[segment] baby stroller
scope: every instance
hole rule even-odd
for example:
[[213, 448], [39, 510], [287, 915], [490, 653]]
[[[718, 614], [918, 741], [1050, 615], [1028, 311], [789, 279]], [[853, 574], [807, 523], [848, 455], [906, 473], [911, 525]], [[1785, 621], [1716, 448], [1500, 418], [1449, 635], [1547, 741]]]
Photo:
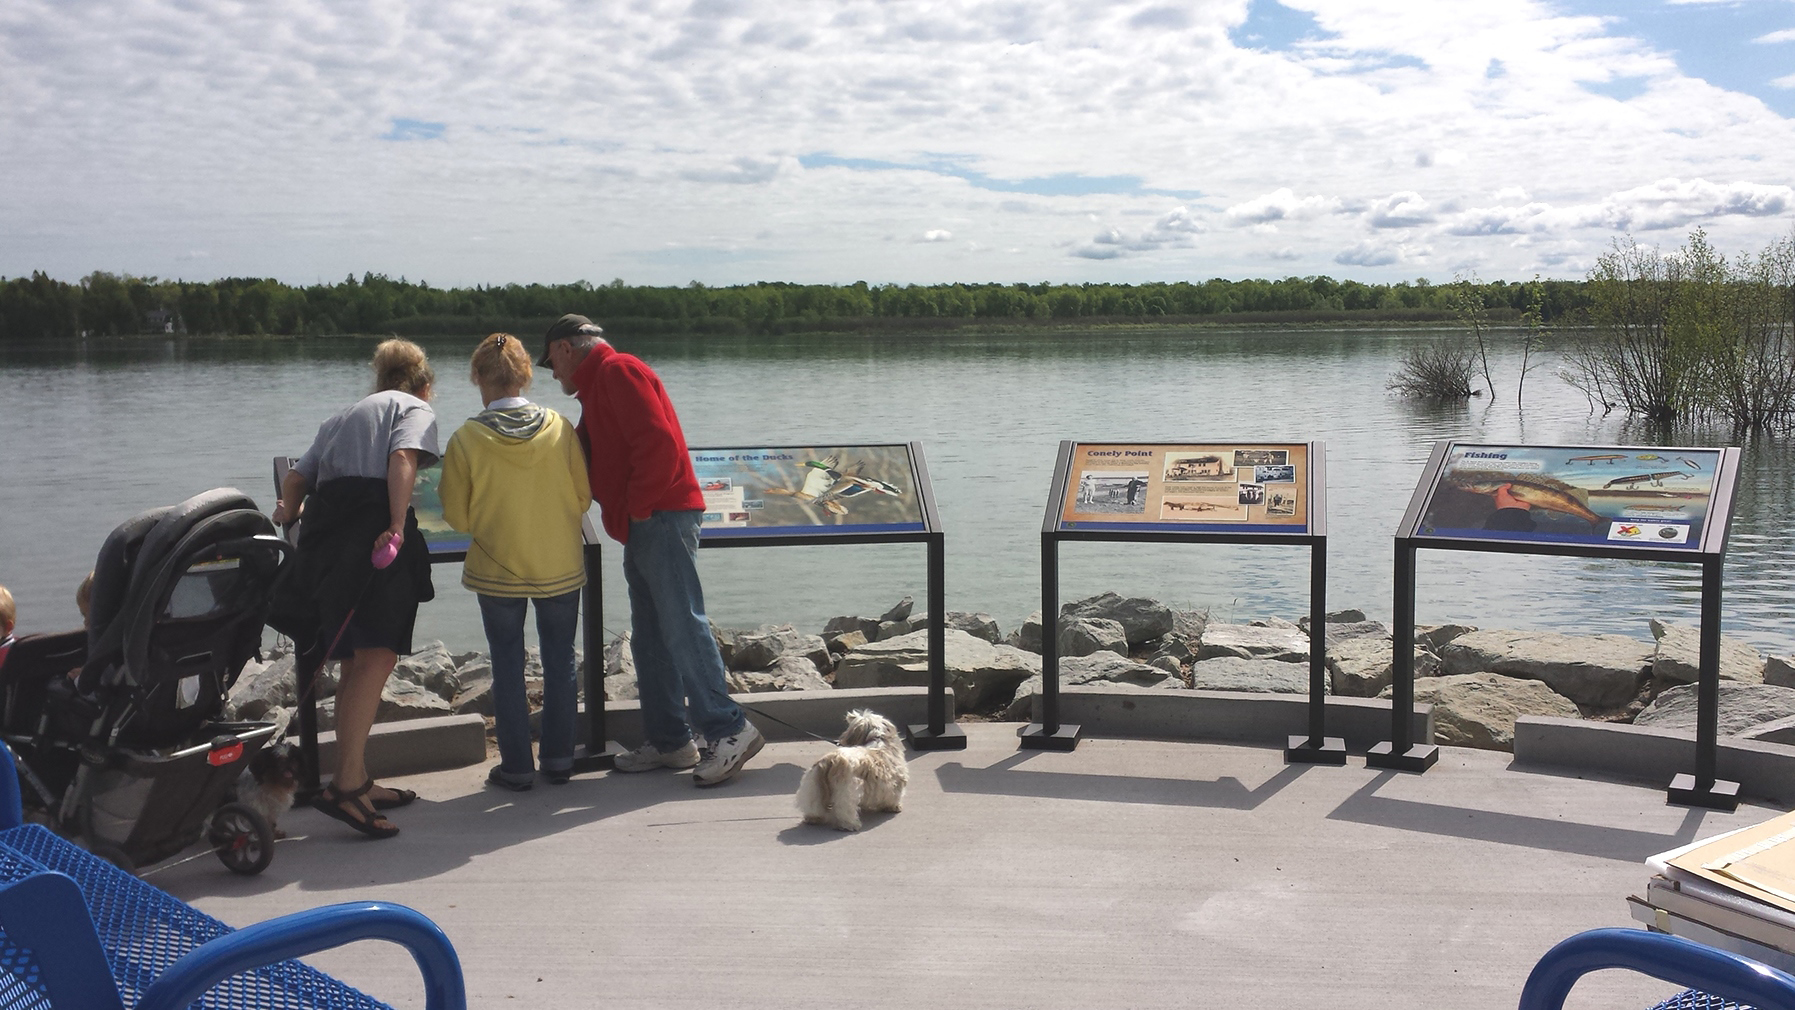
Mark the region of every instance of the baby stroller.
[[37, 664], [0, 669], [0, 733], [17, 756], [27, 814], [120, 866], [133, 869], [169, 858], [204, 837], [233, 872], [259, 874], [272, 859], [273, 831], [264, 817], [250, 807], [226, 802], [248, 761], [277, 734], [275, 723], [219, 722], [227, 694], [249, 658], [258, 652], [275, 581], [290, 548], [251, 499], [234, 489], [218, 489], [130, 518], [107, 538], [96, 561], [85, 655], [72, 675], [66, 649], [47, 671]]

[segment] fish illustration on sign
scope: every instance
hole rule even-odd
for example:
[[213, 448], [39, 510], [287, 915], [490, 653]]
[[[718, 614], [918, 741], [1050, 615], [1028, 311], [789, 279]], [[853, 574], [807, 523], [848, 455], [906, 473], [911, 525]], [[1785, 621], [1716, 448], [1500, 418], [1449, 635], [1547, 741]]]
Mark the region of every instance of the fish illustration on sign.
[[1662, 487], [1665, 480], [1670, 479], [1688, 479], [1693, 475], [1680, 471], [1665, 471], [1645, 474], [1637, 474], [1611, 480], [1604, 484], [1604, 490], [1619, 486], [1632, 488], [1644, 483], [1649, 483], [1655, 487]]
[[1446, 484], [1459, 490], [1493, 497], [1506, 485], [1509, 495], [1533, 508], [1569, 515], [1593, 524], [1607, 522], [1588, 507], [1587, 492], [1555, 479], [1535, 474], [1516, 474], [1493, 471], [1461, 471], [1448, 476]]
[[1604, 462], [1610, 465], [1627, 458], [1625, 454], [1594, 454], [1571, 457], [1565, 461], [1569, 463], [1586, 462], [1592, 466], [1598, 462]]

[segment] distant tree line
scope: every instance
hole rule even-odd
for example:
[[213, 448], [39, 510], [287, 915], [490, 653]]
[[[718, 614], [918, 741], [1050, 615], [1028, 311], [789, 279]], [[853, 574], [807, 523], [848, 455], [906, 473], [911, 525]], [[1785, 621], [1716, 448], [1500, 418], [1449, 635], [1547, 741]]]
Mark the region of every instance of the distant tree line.
[[1374, 285], [1324, 276], [1131, 284], [1061, 284], [811, 285], [771, 282], [721, 287], [570, 283], [443, 288], [370, 273], [333, 284], [294, 286], [270, 279], [236, 278], [196, 282], [95, 272], [73, 284], [40, 274], [0, 280], [0, 342], [149, 334], [321, 336], [343, 334], [460, 335], [502, 330], [530, 334], [564, 312], [581, 312], [619, 333], [753, 334], [1030, 323], [1441, 321], [1455, 319], [1468, 295], [1496, 321], [1509, 321], [1536, 310], [1547, 319], [1574, 317], [1589, 307], [1586, 282], [1554, 281], [1434, 284], [1424, 279]]

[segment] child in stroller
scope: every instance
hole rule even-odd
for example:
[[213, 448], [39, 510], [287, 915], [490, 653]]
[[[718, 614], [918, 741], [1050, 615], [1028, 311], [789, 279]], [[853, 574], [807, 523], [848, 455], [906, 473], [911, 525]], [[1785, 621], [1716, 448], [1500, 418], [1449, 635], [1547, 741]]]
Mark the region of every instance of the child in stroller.
[[107, 537], [96, 561], [84, 657], [60, 648], [45, 663], [19, 663], [18, 648], [0, 673], [0, 735], [18, 756], [27, 813], [123, 867], [132, 869], [171, 857], [205, 836], [232, 871], [257, 874], [272, 860], [272, 829], [257, 811], [225, 802], [247, 763], [278, 731], [273, 723], [220, 723], [224, 701], [245, 663], [258, 651], [275, 581], [290, 548], [251, 499], [234, 489], [217, 489], [131, 518]]

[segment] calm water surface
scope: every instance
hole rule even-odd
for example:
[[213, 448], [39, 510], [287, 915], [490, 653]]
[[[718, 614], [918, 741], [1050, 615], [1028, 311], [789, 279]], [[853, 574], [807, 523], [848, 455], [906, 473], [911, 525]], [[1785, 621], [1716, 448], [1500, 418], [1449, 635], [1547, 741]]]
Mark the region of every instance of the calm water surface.
[[[1618, 415], [1592, 415], [1583, 396], [1557, 378], [1558, 356], [1548, 351], [1528, 378], [1523, 410], [1514, 399], [1519, 354], [1504, 351], [1493, 361], [1499, 396], [1435, 410], [1390, 397], [1383, 387], [1405, 344], [1434, 336], [1421, 331], [1252, 332], [798, 337], [748, 341], [684, 340], [622, 341], [663, 375], [693, 445], [924, 442], [948, 541], [948, 609], [991, 612], [1008, 629], [1039, 607], [1039, 528], [1059, 440], [1325, 440], [1328, 454], [1329, 604], [1390, 618], [1392, 534], [1436, 438], [1545, 443], [1729, 444], [1724, 431], [1647, 432]], [[217, 486], [237, 486], [271, 509], [270, 458], [304, 450], [322, 419], [368, 390], [371, 340], [241, 341], [143, 339], [0, 351], [0, 581], [18, 596], [21, 632], [77, 626], [72, 593], [110, 529], [133, 514]], [[1699, 589], [1695, 566], [1422, 551], [1417, 616], [1422, 621], [1649, 636], [1648, 616], [1696, 623]], [[712, 619], [733, 627], [788, 620], [812, 631], [836, 613], [878, 614], [904, 594], [924, 598], [924, 555], [920, 544], [705, 551], [700, 556]], [[1270, 546], [1066, 544], [1062, 551], [1062, 595], [1067, 600], [1107, 590], [1150, 596], [1233, 620], [1306, 613], [1307, 552]], [[1791, 547], [1795, 542], [1795, 443], [1765, 439], [1747, 442], [1727, 570], [1724, 627], [1769, 652], [1795, 651]], [[438, 600], [423, 609], [419, 632], [461, 649], [484, 647], [476, 608], [454, 565], [437, 566]], [[463, 376], [472, 338], [425, 340], [442, 380], [436, 404], [445, 437], [481, 405]], [[617, 547], [606, 551], [606, 625], [628, 626]], [[577, 416], [578, 407], [544, 373], [535, 398]]]

